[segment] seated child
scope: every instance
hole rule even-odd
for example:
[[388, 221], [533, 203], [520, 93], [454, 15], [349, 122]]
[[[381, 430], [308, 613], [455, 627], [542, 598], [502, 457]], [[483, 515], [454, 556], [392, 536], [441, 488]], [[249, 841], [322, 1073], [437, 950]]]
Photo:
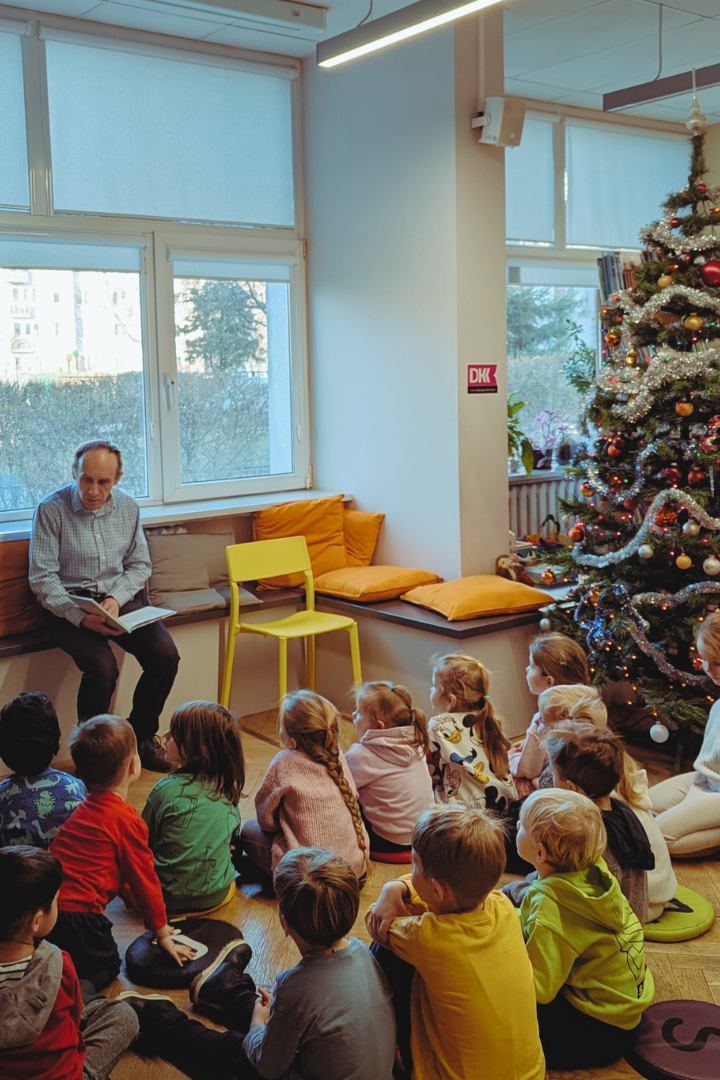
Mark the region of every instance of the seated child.
[[50, 763], [60, 747], [61, 733], [56, 712], [50, 700], [40, 692], [24, 692], [8, 702], [0, 712], [0, 757], [13, 772], [0, 783], [0, 846], [18, 844], [47, 848], [65, 821], [88, 794], [83, 782], [70, 774], [51, 768]]
[[[702, 745], [695, 761], [693, 771], [671, 777], [652, 787], [650, 794], [657, 823], [665, 837], [671, 855], [684, 857], [713, 855], [720, 847], [720, 698], [712, 705], [705, 730]], [[696, 628], [697, 653], [703, 662], [704, 672], [712, 682], [720, 686], [720, 611], [707, 616]]]
[[489, 696], [489, 673], [482, 663], [468, 655], [458, 653], [443, 656], [435, 663], [430, 694], [431, 706], [437, 713], [429, 721], [430, 750], [428, 760], [437, 802], [464, 805], [491, 810], [504, 815], [510, 803], [517, 798], [508, 763], [508, 749], [510, 745], [503, 732], [501, 722], [495, 712]]
[[637, 817], [644, 829], [655, 860], [655, 868], [647, 871], [648, 899], [647, 922], [652, 922], [661, 916], [669, 902], [676, 896], [678, 884], [666, 841], [652, 813], [652, 803], [650, 795], [647, 774], [629, 754], [624, 752], [624, 775], [613, 794], [625, 802]]
[[367, 946], [348, 935], [360, 910], [358, 877], [343, 858], [315, 849], [296, 848], [284, 856], [276, 868], [274, 882], [281, 926], [302, 954], [297, 966], [277, 976], [272, 997], [257, 989], [245, 969], [253, 953], [244, 941], [228, 944], [214, 963], [194, 980], [190, 995], [196, 1009], [235, 1030], [219, 1033], [190, 1018], [169, 1000], [162, 1001], [133, 993], [120, 995], [138, 1012], [144, 1048], [174, 1063], [191, 1078], [225, 1080], [254, 1077], [312, 1078], [316, 1080], [391, 1080], [395, 1056], [395, 1028], [389, 989]]
[[519, 914], [534, 975], [540, 1035], [548, 1068], [560, 1070], [599, 1068], [622, 1056], [629, 1036], [654, 998], [654, 981], [645, 961], [643, 929], [601, 857], [607, 838], [600, 810], [577, 791], [549, 789], [532, 793], [521, 808], [516, 844], [523, 858], [537, 867], [538, 877], [527, 890]]
[[510, 767], [519, 791], [525, 795], [541, 786], [552, 787], [552, 781], [549, 773], [546, 781], [541, 784], [541, 777], [548, 764], [548, 758], [545, 737], [553, 726], [562, 721], [591, 724], [599, 728], [607, 728], [607, 710], [596, 688], [578, 684], [553, 686], [541, 692], [538, 698], [539, 711], [533, 718], [525, 737], [509, 755]]
[[[537, 697], [544, 691], [555, 686], [579, 685], [590, 686], [591, 678], [587, 657], [581, 646], [574, 640], [559, 632], [539, 634], [530, 644], [528, 665], [526, 669], [526, 680], [530, 693]], [[552, 786], [548, 769], [543, 783], [534, 785], [517, 771], [517, 757], [523, 748], [526, 739], [522, 738], [511, 745], [509, 758], [519, 797], [524, 797], [538, 786]], [[536, 713], [527, 732], [541, 717]]]
[[647, 871], [654, 869], [655, 859], [645, 831], [633, 811], [621, 800], [610, 796], [623, 778], [625, 765], [621, 739], [610, 730], [597, 729], [591, 725], [560, 724], [547, 739], [547, 749], [556, 788], [576, 791], [588, 797], [600, 809], [607, 834], [607, 845], [603, 856], [611, 872], [617, 877], [623, 893], [642, 925], [648, 920], [648, 884]]
[[370, 840], [371, 854], [396, 854], [409, 852], [413, 829], [421, 813], [434, 804], [432, 784], [425, 757], [428, 746], [427, 723], [424, 714], [413, 707], [409, 692], [403, 687], [384, 682], [365, 683], [358, 693], [353, 722], [361, 742], [350, 747], [346, 754], [346, 761], [358, 790], [361, 810]]
[[417, 1080], [456, 1080], [460, 1077], [494, 1080], [544, 1080], [545, 1066], [538, 1033], [533, 977], [516, 914], [504, 896], [494, 890], [505, 867], [505, 846], [502, 825], [480, 810], [457, 806], [443, 806], [424, 812], [413, 833], [413, 875], [387, 883], [366, 918], [370, 934], [380, 947], [373, 950], [394, 989], [399, 1042], [406, 1069], [411, 1070], [407, 1046], [408, 1010], [413, 1077]]
[[338, 743], [338, 712], [330, 702], [309, 690], [300, 690], [284, 698], [280, 710], [280, 737], [286, 748], [275, 756], [255, 797], [257, 819], [244, 822], [241, 832], [241, 842], [248, 857], [267, 873], [272, 872], [284, 854], [296, 847], [317, 847], [341, 855], [352, 867], [358, 877], [364, 879], [367, 869], [368, 836], [363, 823], [354, 782]]
[[120, 893], [138, 911], [146, 926], [156, 934], [158, 943], [180, 964], [193, 956], [192, 949], [174, 942], [148, 843], [148, 827], [126, 800], [129, 786], [138, 779], [141, 769], [134, 730], [127, 720], [115, 716], [99, 715], [74, 728], [69, 739], [72, 758], [90, 793], [60, 830], [50, 849], [62, 865], [63, 875], [57, 924], [48, 939], [70, 954], [80, 979], [98, 990], [108, 985], [119, 973], [120, 960], [111, 925], [104, 912], [109, 902]]
[[57, 900], [63, 874], [58, 860], [47, 851], [26, 845], [0, 848], [0, 1017], [0, 1075], [10, 1080], [106, 1080], [123, 1053], [137, 1036], [138, 1022], [132, 1010], [122, 1002], [98, 998], [83, 1008], [79, 983], [71, 958], [45, 939], [57, 918]]
[[244, 762], [239, 724], [230, 712], [221, 705], [203, 701], [183, 703], [173, 714], [165, 740], [166, 758], [175, 771], [161, 779], [149, 793], [142, 815], [149, 831], [149, 845], [155, 856], [155, 868], [162, 887], [166, 908], [170, 915], [206, 911], [220, 905], [235, 893], [235, 873], [231, 858], [230, 840], [240, 825], [239, 803], [244, 782]]

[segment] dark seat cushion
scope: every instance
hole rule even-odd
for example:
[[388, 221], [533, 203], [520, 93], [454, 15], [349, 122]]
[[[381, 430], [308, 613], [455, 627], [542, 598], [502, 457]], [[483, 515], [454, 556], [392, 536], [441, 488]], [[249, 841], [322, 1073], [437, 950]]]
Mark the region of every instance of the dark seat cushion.
[[154, 935], [149, 931], [136, 938], [127, 949], [125, 960], [127, 976], [133, 982], [142, 986], [166, 989], [181, 989], [189, 987], [193, 979], [203, 970], [212, 963], [222, 947], [232, 941], [241, 939], [242, 935], [237, 928], [221, 920], [202, 918], [196, 918], [171, 922], [184, 936], [206, 946], [208, 950], [205, 956], [186, 962], [181, 968], [168, 953], [153, 941]]
[[626, 1053], [627, 1062], [648, 1080], [716, 1080], [720, 1075], [720, 1006], [697, 1000], [674, 1000], [656, 1004], [647, 1009], [634, 1033], [631, 1050]]

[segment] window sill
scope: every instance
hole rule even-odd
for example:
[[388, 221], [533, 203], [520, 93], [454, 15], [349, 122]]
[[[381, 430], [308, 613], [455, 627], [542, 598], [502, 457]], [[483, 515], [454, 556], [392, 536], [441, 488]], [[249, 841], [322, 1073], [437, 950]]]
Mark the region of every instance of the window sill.
[[[183, 524], [189, 521], [245, 515], [285, 502], [295, 502], [329, 497], [338, 493], [304, 489], [285, 492], [276, 492], [263, 495], [250, 495], [159, 506], [145, 506], [140, 508], [140, 518], [144, 527], [153, 527]], [[0, 521], [0, 542], [29, 539], [32, 531], [32, 521]], [[345, 504], [353, 501], [353, 495], [345, 493], [343, 497]]]
[[532, 484], [550, 480], [566, 479], [565, 472], [565, 468], [559, 469], [548, 469], [534, 470], [529, 476], [524, 472], [507, 475], [510, 486], [524, 484]]

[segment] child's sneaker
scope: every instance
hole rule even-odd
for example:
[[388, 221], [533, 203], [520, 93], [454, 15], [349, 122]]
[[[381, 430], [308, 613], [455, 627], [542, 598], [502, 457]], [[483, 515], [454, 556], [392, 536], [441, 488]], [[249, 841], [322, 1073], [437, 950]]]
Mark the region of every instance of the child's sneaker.
[[169, 1003], [176, 1009], [175, 1002], [169, 996], [160, 994], [142, 994], [136, 991], [124, 991], [118, 994], [114, 1000], [125, 1000], [133, 1009], [140, 1016], [146, 1004], [150, 1002], [164, 1001]]
[[229, 995], [237, 989], [238, 983], [252, 957], [252, 949], [244, 940], [240, 939], [229, 943], [222, 948], [213, 962], [193, 980], [189, 993], [190, 999], [195, 1009], [217, 1019], [219, 1014], [223, 1014], [227, 1011]]

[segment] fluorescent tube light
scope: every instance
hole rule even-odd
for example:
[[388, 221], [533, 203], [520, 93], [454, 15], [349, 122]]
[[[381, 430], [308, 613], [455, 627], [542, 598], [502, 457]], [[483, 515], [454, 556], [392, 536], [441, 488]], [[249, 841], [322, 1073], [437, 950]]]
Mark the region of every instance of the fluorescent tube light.
[[491, 6], [500, 0], [472, 0], [461, 4], [454, 0], [420, 0], [415, 3], [320, 43], [316, 47], [317, 64], [321, 67], [330, 68], [389, 46]]

